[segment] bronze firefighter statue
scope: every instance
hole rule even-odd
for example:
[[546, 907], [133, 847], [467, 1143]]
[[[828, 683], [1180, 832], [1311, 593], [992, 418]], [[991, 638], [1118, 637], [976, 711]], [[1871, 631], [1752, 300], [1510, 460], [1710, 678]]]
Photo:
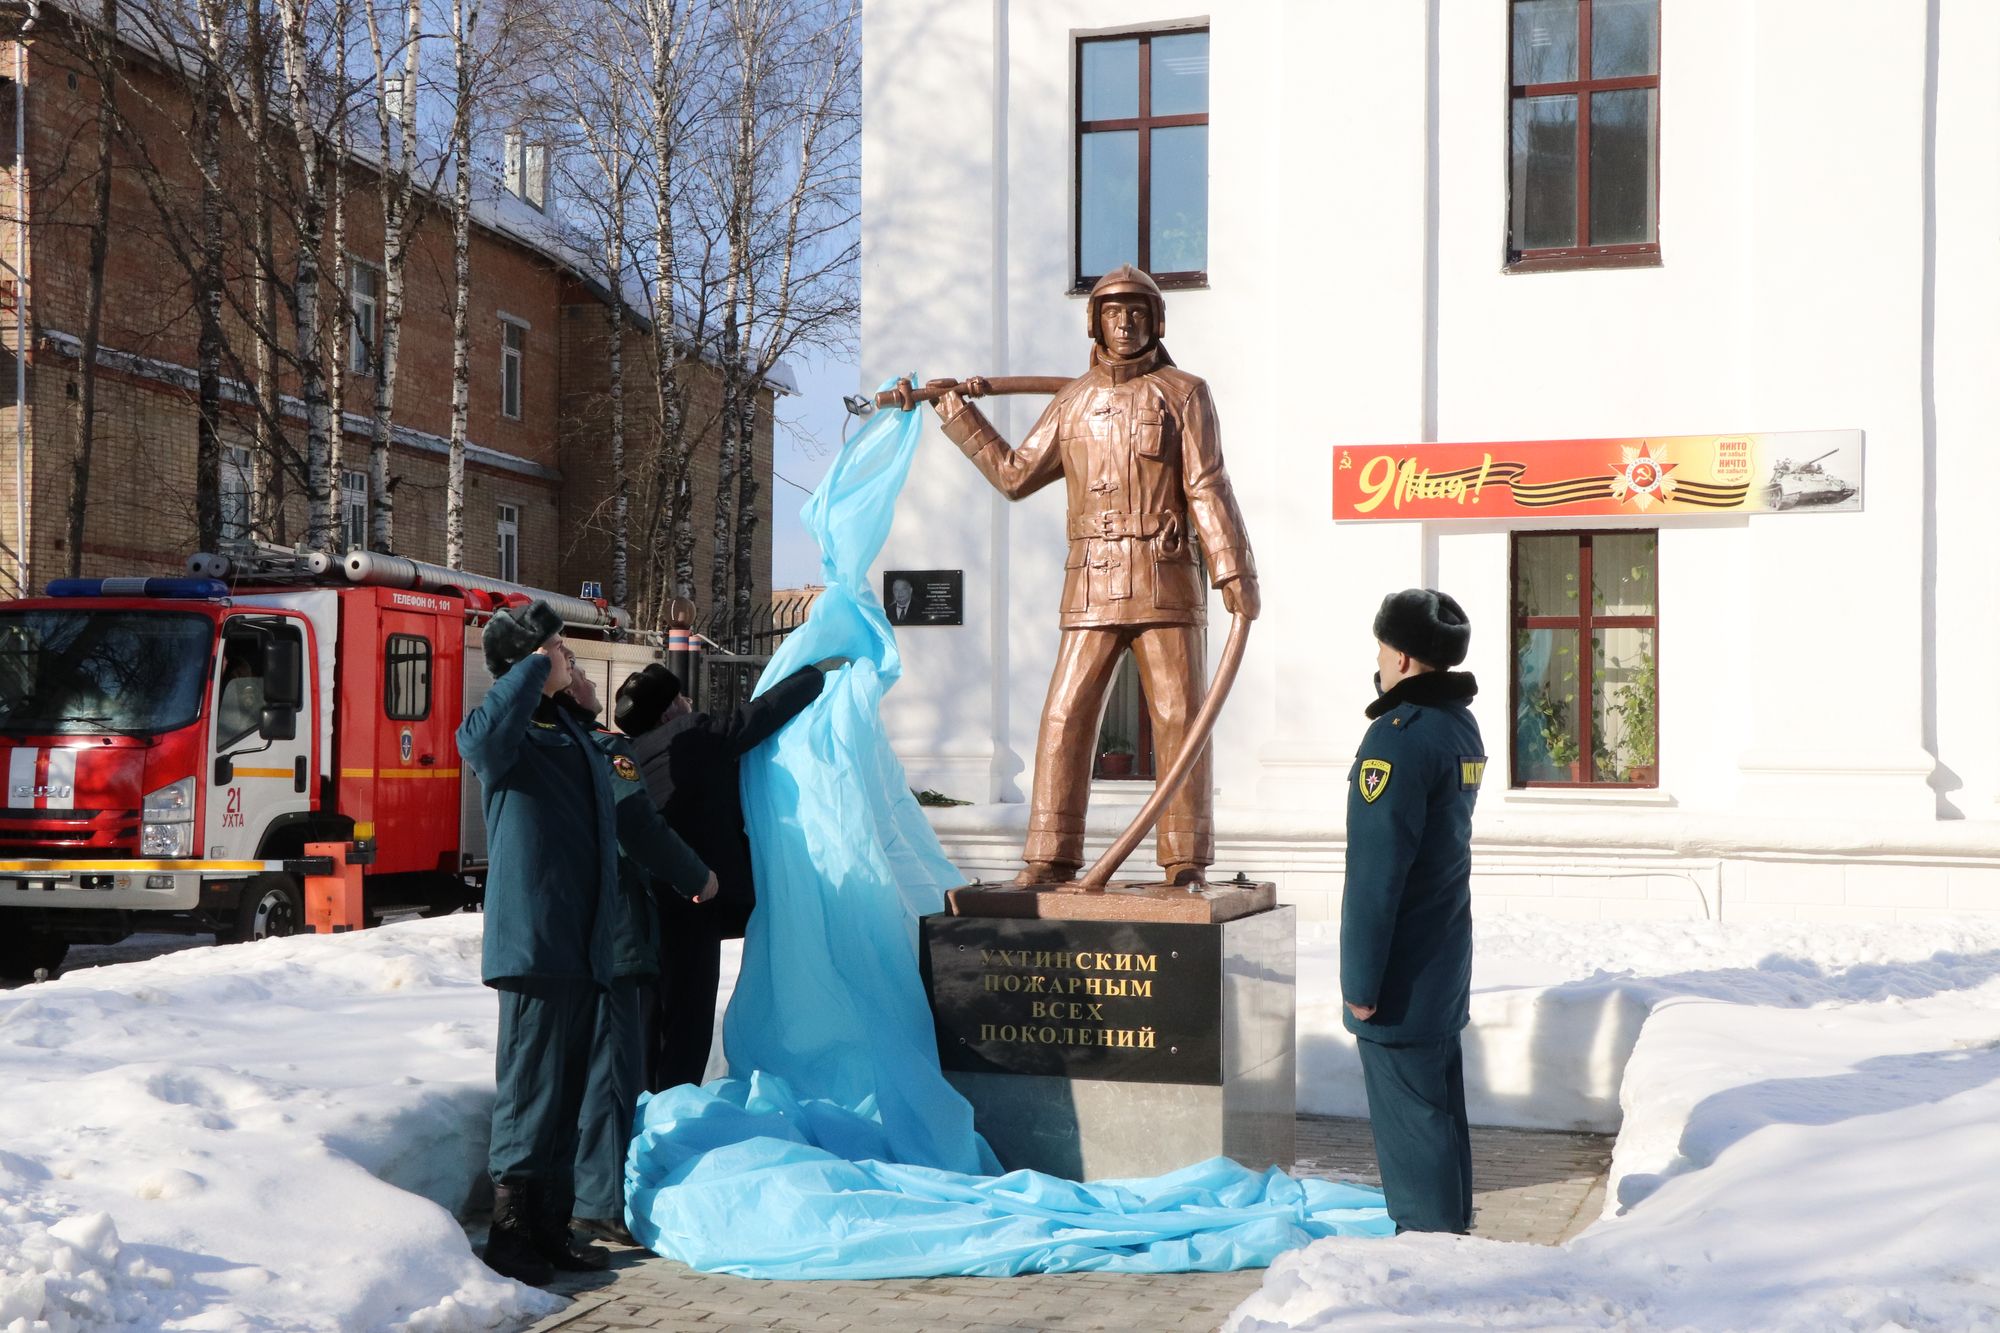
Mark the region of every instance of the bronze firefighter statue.
[[[1067, 484], [1067, 549], [1059, 650], [1037, 741], [1031, 816], [1019, 884], [1063, 884], [1082, 866], [1086, 806], [1100, 714], [1122, 652], [1133, 651], [1150, 713], [1161, 772], [1171, 775], [1184, 746], [1199, 747], [1166, 800], [1156, 847], [1168, 883], [1193, 885], [1214, 859], [1206, 727], [1241, 651], [1241, 627], [1260, 613], [1259, 589], [1249, 539], [1223, 463], [1216, 410], [1206, 382], [1176, 367], [1163, 345], [1164, 299], [1150, 276], [1124, 265], [1096, 283], [1087, 303], [1087, 329], [1094, 343], [1089, 370], [1061, 386], [1024, 443], [1011, 449], [969, 399], [1003, 386], [980, 379], [926, 386], [948, 436], [1007, 498], [1020, 499], [1063, 477]], [[1198, 539], [1211, 580], [1238, 624], [1214, 702], [1202, 708], [1200, 733], [1191, 725], [1203, 700], [1203, 641], [1207, 605], [1194, 547]]]

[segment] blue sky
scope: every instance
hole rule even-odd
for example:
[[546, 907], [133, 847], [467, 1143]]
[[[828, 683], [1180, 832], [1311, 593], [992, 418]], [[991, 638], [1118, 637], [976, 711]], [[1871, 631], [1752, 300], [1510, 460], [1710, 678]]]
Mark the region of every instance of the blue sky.
[[793, 360], [802, 393], [796, 397], [784, 397], [778, 401], [773, 481], [773, 587], [784, 588], [821, 582], [819, 551], [798, 518], [809, 491], [819, 483], [838, 452], [847, 415], [841, 398], [857, 391], [860, 376], [854, 353], [841, 356], [798, 357]]

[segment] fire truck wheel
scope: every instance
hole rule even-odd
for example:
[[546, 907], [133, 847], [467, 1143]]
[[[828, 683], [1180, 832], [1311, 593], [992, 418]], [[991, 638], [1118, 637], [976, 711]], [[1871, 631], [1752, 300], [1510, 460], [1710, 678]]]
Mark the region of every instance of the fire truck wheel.
[[225, 942], [246, 942], [293, 935], [304, 928], [303, 900], [300, 888], [289, 876], [272, 875], [250, 882], [243, 890], [235, 928], [226, 938]]
[[67, 941], [30, 931], [14, 938], [0, 939], [0, 980], [27, 980], [32, 978], [37, 970], [45, 970], [52, 978], [57, 973], [66, 956], [69, 946]]

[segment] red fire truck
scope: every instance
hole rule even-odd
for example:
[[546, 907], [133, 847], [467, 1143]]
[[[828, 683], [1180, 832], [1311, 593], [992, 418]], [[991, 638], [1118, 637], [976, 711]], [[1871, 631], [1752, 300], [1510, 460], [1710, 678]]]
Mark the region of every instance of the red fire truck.
[[289, 934], [303, 927], [307, 843], [346, 842], [362, 866], [366, 919], [400, 908], [445, 913], [479, 900], [485, 871], [485, 835], [477, 779], [459, 763], [455, 729], [489, 686], [479, 631], [496, 606], [545, 597], [571, 626], [571, 647], [606, 699], [627, 674], [662, 656], [659, 646], [628, 634], [621, 610], [397, 557], [355, 551], [344, 558], [249, 547], [190, 559], [186, 577], [56, 580], [43, 597], [0, 603], [0, 757], [8, 782], [0, 822], [0, 975], [16, 978], [58, 968], [72, 942], [112, 943], [136, 931], [214, 932], [223, 942]]

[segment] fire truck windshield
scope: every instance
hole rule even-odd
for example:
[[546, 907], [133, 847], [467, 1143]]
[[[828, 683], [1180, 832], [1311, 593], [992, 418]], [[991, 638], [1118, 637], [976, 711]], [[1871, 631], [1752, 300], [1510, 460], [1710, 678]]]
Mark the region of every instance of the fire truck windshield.
[[184, 613], [83, 609], [0, 611], [0, 732], [42, 734], [103, 733], [154, 734], [184, 727], [200, 714], [210, 664], [214, 627], [206, 617]]

